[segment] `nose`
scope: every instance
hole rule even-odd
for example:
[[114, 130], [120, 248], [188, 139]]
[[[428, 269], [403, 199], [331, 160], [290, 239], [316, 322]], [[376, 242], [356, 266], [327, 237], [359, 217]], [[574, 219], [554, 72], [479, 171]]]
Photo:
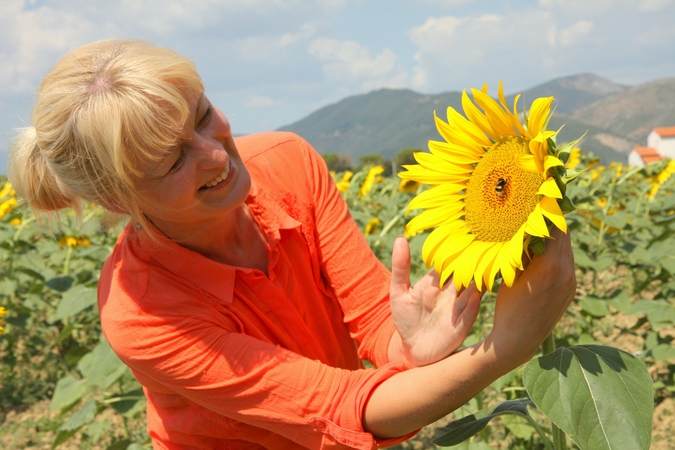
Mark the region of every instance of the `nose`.
[[215, 168], [222, 168], [229, 162], [229, 155], [219, 140], [209, 137], [208, 138], [199, 136], [193, 143], [194, 155], [198, 158], [196, 166], [201, 170], [207, 170]]

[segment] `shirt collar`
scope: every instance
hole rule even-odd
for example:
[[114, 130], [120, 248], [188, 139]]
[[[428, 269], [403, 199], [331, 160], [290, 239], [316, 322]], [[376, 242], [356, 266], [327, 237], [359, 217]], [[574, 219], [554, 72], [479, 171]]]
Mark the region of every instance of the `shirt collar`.
[[[205, 257], [198, 253], [176, 243], [157, 230], [161, 241], [157, 244], [143, 242], [132, 225], [127, 227], [127, 235], [147, 256], [147, 260], [151, 259], [177, 277], [182, 279], [218, 298], [224, 299], [229, 302], [232, 298], [237, 267], [222, 264]], [[300, 226], [301, 222], [291, 216], [263, 189], [252, 180], [252, 188], [245, 202], [267, 238], [270, 247], [274, 246], [280, 241], [280, 229], [292, 229]]]

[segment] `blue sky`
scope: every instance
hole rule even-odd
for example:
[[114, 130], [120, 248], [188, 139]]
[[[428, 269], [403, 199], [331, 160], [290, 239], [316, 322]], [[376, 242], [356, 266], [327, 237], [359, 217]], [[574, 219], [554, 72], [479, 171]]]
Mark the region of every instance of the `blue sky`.
[[407, 88], [431, 94], [479, 86], [504, 80], [505, 92], [512, 93], [561, 76], [592, 72], [628, 86], [675, 75], [675, 0], [328, 0], [0, 0], [0, 151], [5, 153], [16, 128], [29, 124], [35, 90], [51, 66], [70, 49], [95, 40], [109, 38], [144, 39], [175, 50], [193, 59], [204, 79], [209, 97], [228, 116], [237, 135], [275, 129], [299, 120], [322, 106], [379, 88]]

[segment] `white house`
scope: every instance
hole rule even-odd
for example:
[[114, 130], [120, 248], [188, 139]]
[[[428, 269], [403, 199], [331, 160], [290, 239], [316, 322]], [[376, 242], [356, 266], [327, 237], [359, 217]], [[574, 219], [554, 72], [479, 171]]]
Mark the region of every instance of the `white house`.
[[635, 147], [630, 153], [628, 157], [628, 164], [634, 166], [641, 166], [665, 158], [675, 159], [675, 126], [670, 127], [654, 128], [647, 137], [647, 147]]

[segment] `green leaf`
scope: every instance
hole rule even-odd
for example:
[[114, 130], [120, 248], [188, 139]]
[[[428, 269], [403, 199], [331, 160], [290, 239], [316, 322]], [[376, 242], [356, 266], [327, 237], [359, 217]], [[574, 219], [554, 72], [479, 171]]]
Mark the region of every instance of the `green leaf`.
[[432, 440], [436, 445], [445, 446], [453, 446], [459, 444], [475, 435], [485, 428], [490, 420], [503, 414], [516, 414], [529, 420], [529, 415], [527, 409], [527, 405], [531, 401], [528, 399], [520, 399], [518, 400], [500, 402], [475, 413], [454, 421], [443, 427], [438, 428], [436, 432], [436, 437]]
[[96, 289], [86, 287], [81, 285], [77, 285], [64, 293], [55, 313], [48, 319], [50, 324], [67, 317], [73, 317], [84, 310], [96, 304], [97, 300]]
[[60, 292], [64, 292], [68, 290], [72, 285], [74, 281], [73, 277], [67, 276], [62, 277], [58, 277], [52, 278], [44, 283], [45, 285], [51, 288]]
[[640, 300], [632, 305], [626, 313], [630, 315], [635, 314], [645, 314], [653, 329], [658, 329], [671, 326], [675, 323], [675, 307], [663, 300]]
[[111, 424], [108, 419], [97, 421], [89, 424], [86, 430], [86, 434], [90, 437], [90, 441], [94, 443], [98, 442], [104, 433], [110, 429]]
[[619, 311], [624, 313], [628, 311], [631, 306], [630, 297], [629, 293], [625, 291], [621, 291], [615, 295], [609, 299], [608, 298], [608, 303]]
[[515, 415], [503, 415], [500, 419], [506, 428], [515, 436], [520, 439], [529, 440], [535, 432], [534, 428], [532, 426], [529, 422], [523, 420]]
[[664, 343], [663, 344], [659, 344], [648, 351], [647, 355], [652, 357], [658, 361], [665, 361], [675, 359], [675, 347]]
[[66, 431], [73, 430], [77, 430], [84, 425], [94, 419], [97, 413], [97, 405], [96, 400], [91, 400], [89, 401], [77, 411], [64, 423], [57, 429]]
[[619, 230], [624, 228], [627, 224], [628, 217], [625, 211], [619, 211], [614, 214], [610, 215], [599, 214], [594, 217], [599, 220], [606, 224], [606, 225]]
[[128, 450], [145, 450], [145, 447], [137, 443], [132, 443], [125, 449]]
[[[467, 440], [457, 445], [458, 446], [453, 446], [453, 450], [494, 450], [488, 443], [482, 441], [476, 442]], [[447, 448], [445, 447], [439, 447], [442, 448]]]
[[52, 444], [51, 448], [54, 449], [72, 437], [72, 436], [76, 434], [77, 430], [59, 430]]
[[558, 203], [560, 207], [562, 212], [566, 214], [572, 212], [576, 210], [576, 207], [568, 196], [564, 196], [562, 200]]
[[[86, 384], [89, 386], [95, 385], [100, 387], [106, 389], [116, 381], [119, 377], [123, 375], [127, 368], [124, 364], [113, 351], [109, 344], [105, 340], [101, 340], [91, 353], [91, 360], [87, 362]], [[83, 359], [87, 357], [87, 354]]]
[[615, 348], [595, 345], [561, 348], [552, 353], [531, 361], [526, 365], [523, 377], [524, 384], [534, 403], [556, 425], [572, 437], [581, 450], [636, 450], [649, 449], [651, 438], [653, 407], [652, 379], [643, 363], [631, 355]]
[[128, 439], [123, 439], [118, 441], [107, 447], [107, 449], [105, 450], [126, 450], [132, 443], [132, 441]]
[[609, 315], [610, 313], [608, 306], [608, 302], [604, 299], [602, 299], [592, 296], [587, 296], [580, 299], [579, 303], [582, 309], [587, 313], [595, 317], [603, 317]]
[[81, 398], [85, 391], [85, 385], [83, 381], [75, 378], [71, 375], [66, 375], [57, 382], [50, 404], [50, 409], [55, 410], [64, 408], [70, 406]]
[[0, 295], [9, 296], [11, 296], [16, 290], [17, 286], [17, 282], [14, 280], [3, 280], [0, 284]]

